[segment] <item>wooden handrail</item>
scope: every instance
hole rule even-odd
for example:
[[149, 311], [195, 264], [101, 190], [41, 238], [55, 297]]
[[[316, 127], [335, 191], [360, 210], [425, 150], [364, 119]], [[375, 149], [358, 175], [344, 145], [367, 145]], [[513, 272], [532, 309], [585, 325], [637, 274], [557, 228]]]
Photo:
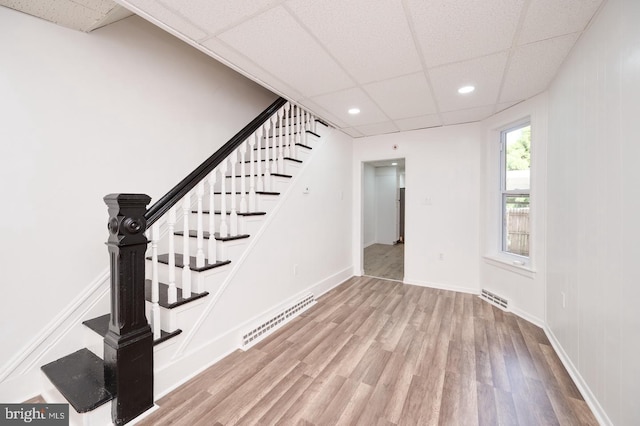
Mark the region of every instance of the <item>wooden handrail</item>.
[[153, 224], [178, 202], [216, 167], [225, 159], [243, 142], [248, 138], [268, 119], [280, 108], [287, 102], [284, 98], [279, 98], [253, 120], [212, 155], [147, 210], [144, 216], [147, 222], [147, 227]]

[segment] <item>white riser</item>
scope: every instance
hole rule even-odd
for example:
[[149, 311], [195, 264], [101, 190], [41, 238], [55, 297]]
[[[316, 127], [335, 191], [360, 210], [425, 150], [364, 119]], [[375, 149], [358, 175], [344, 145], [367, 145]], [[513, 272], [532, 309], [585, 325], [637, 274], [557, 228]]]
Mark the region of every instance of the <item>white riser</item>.
[[[231, 265], [224, 265], [201, 273], [190, 271], [192, 287], [192, 291], [197, 292], [197, 281], [203, 279], [203, 274], [213, 273], [225, 275]], [[158, 263], [158, 277], [159, 281], [168, 284], [169, 282], [169, 269], [168, 265], [162, 263]], [[182, 268], [175, 267], [176, 275], [176, 286], [182, 289]], [[146, 279], [151, 279], [151, 260], [146, 260]], [[223, 279], [222, 275], [219, 279]]]
[[[289, 178], [284, 178], [276, 176], [271, 176], [271, 182], [270, 186], [266, 181], [266, 179], [263, 175], [263, 191], [282, 192], [286, 189], [287, 185], [291, 179]], [[225, 192], [230, 191], [231, 189], [231, 178], [226, 178], [226, 185]], [[215, 192], [221, 192], [221, 184], [219, 178], [214, 187]], [[240, 191], [240, 184], [239, 179], [236, 179], [236, 191]], [[258, 191], [260, 190], [258, 185], [256, 182], [255, 186], [255, 190]], [[247, 184], [247, 191], [249, 187]]]
[[96, 355], [102, 359], [104, 359], [104, 338], [89, 328], [83, 325], [84, 329], [84, 346]]
[[[256, 194], [256, 211], [267, 211], [270, 208], [274, 207], [278, 201], [278, 195], [264, 195]], [[214, 194], [214, 206], [215, 210], [220, 210], [223, 194]], [[226, 211], [231, 211], [231, 204], [233, 196], [230, 194], [225, 194]], [[241, 194], [236, 194], [235, 197], [236, 211], [240, 213], [241, 202], [242, 198]], [[209, 208], [209, 199], [208, 195], [203, 198], [203, 211], [207, 211]], [[249, 195], [245, 193], [245, 200], [247, 207], [247, 211], [249, 208]], [[230, 192], [228, 187], [226, 192]], [[261, 210], [261, 206], [263, 208], [267, 210]], [[196, 211], [196, 208], [192, 209]]]
[[[267, 215], [260, 215], [258, 216], [238, 216], [238, 224], [239, 234], [246, 234], [253, 235], [258, 232], [266, 216]], [[190, 216], [190, 225], [191, 229], [197, 229], [197, 214], [193, 212]], [[209, 230], [209, 214], [203, 214], [203, 222], [204, 230], [208, 232]], [[217, 232], [219, 229], [221, 219], [221, 215], [214, 215], [214, 227]], [[220, 207], [216, 203], [216, 208]], [[230, 218], [227, 214], [227, 220]], [[181, 225], [180, 229], [182, 229]]]
[[[232, 261], [238, 259], [241, 254], [244, 250], [244, 247], [249, 243], [249, 238], [229, 241], [216, 241], [216, 247], [218, 260], [230, 260]], [[190, 256], [196, 256], [197, 250], [197, 238], [188, 238], [189, 244]], [[175, 235], [176, 251], [178, 253], [183, 253], [183, 245], [184, 237], [179, 235]], [[206, 258], [207, 256], [207, 252], [208, 240], [203, 238], [203, 250]]]

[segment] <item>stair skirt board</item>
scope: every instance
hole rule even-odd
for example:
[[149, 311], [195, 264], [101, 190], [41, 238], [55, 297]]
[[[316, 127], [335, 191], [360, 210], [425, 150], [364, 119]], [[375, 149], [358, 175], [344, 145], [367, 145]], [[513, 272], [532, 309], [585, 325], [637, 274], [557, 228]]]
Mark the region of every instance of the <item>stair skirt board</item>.
[[315, 298], [313, 294], [308, 294], [296, 302], [276, 313], [270, 318], [242, 333], [242, 340], [241, 349], [246, 350], [268, 336], [291, 320], [296, 317], [316, 303]]

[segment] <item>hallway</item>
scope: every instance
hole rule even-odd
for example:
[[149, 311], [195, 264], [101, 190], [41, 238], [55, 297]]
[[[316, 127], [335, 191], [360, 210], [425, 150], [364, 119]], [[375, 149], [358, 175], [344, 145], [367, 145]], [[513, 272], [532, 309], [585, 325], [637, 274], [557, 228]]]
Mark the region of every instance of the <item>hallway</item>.
[[364, 274], [368, 276], [398, 281], [402, 281], [404, 276], [404, 244], [387, 245], [385, 244], [372, 244], [364, 249], [363, 261], [364, 269]]

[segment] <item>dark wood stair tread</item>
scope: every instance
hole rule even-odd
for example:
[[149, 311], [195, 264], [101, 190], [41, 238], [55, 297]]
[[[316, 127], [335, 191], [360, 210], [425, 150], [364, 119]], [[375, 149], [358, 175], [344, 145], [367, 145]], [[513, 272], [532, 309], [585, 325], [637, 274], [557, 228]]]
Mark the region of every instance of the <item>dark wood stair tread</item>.
[[92, 410], [112, 400], [115, 396], [106, 389], [104, 378], [104, 361], [88, 349], [84, 348], [78, 351], [45, 365], [41, 367], [43, 372], [60, 392], [69, 402], [78, 413], [84, 413]]
[[[107, 334], [109, 325], [110, 317], [110, 313], [88, 320], [84, 321], [83, 324], [95, 332], [99, 335], [103, 337]], [[182, 331], [180, 328], [172, 332], [167, 332], [161, 329], [161, 337], [153, 341], [154, 346], [159, 344], [167, 340], [180, 334]]]
[[[160, 306], [168, 309], [172, 309], [190, 302], [204, 297], [208, 295], [208, 292], [198, 293], [191, 293], [191, 297], [183, 298], [181, 288], [177, 288], [177, 301], [173, 303], [168, 303], [168, 293], [169, 285], [161, 282], [159, 282], [159, 300], [158, 302]], [[151, 302], [151, 289], [152, 281], [148, 279], [145, 282], [145, 299], [149, 302]]]
[[[258, 195], [280, 195], [280, 192], [266, 191], [256, 191], [254, 192]], [[223, 194], [219, 191], [216, 191], [215, 190], [214, 195], [220, 195]], [[236, 191], [235, 195], [242, 195], [242, 191]], [[231, 195], [231, 191], [226, 191], [225, 194], [227, 195]], [[249, 194], [251, 192], [247, 191], [246, 190], [245, 194]], [[196, 212], [198, 211], [194, 211], [194, 213]]]
[[[283, 157], [283, 159], [297, 163], [303, 163], [303, 161], [289, 157]], [[250, 164], [251, 162], [251, 160], [247, 160], [246, 159], [245, 164]], [[278, 160], [276, 159], [270, 158], [268, 161], [272, 162], [273, 161]], [[260, 162], [264, 162], [267, 161], [266, 159], [261, 159]]]
[[[271, 177], [272, 176], [287, 178], [292, 178], [292, 175], [276, 173], [270, 173]], [[247, 178], [253, 177], [250, 175], [245, 175], [246, 179]], [[237, 175], [234, 177], [238, 178], [241, 178], [241, 175]], [[226, 178], [230, 178], [232, 177], [231, 175], [227, 175]], [[261, 174], [260, 176], [265, 176], [265, 174]]]
[[[239, 216], [259, 216], [266, 215], [266, 212], [247, 212], [243, 213], [237, 212], [238, 217]], [[214, 214], [219, 215], [221, 214], [221, 210], [214, 210]], [[209, 210], [203, 210], [203, 214], [210, 214]], [[231, 211], [226, 211], [226, 215], [230, 215]], [[197, 210], [193, 210], [192, 213], [197, 213]]]
[[[248, 238], [251, 236], [248, 234], [240, 234], [232, 236], [222, 237], [217, 232], [213, 235], [217, 241], [229, 241]], [[189, 230], [189, 237], [197, 238], [197, 230]], [[210, 233], [203, 230], [203, 239], [210, 239]], [[173, 233], [176, 235], [183, 236], [185, 232], [181, 231], [177, 231]]]
[[[312, 147], [305, 145], [301, 143], [295, 143], [296, 146], [298, 146], [309, 149], [312, 149]], [[262, 150], [269, 149], [273, 149], [273, 147], [261, 147], [259, 148], [255, 148], [252, 150], [257, 151], [258, 149]]]
[[[219, 267], [229, 264], [232, 261], [228, 260], [222, 261], [218, 261], [213, 264], [206, 264], [206, 258], [204, 267], [196, 267], [196, 257], [190, 256], [189, 268], [193, 271], [200, 272]], [[175, 266], [182, 268], [184, 265], [183, 259], [183, 255], [179, 253], [175, 253]], [[169, 263], [169, 254], [159, 254], [158, 257], [158, 262], [165, 264]], [[151, 260], [151, 257], [147, 257], [147, 260]]]

